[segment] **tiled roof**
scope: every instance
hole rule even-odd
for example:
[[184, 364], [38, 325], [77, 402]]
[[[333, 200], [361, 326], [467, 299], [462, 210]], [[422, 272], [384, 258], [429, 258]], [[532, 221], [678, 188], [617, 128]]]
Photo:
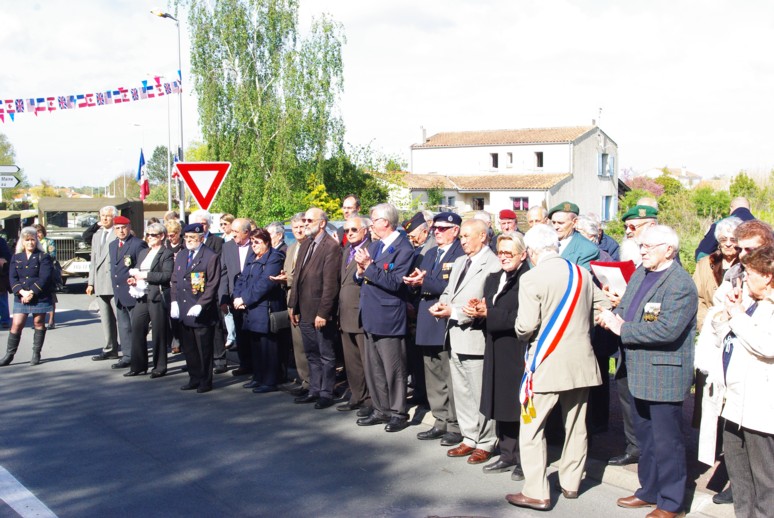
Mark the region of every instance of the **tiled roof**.
[[572, 142], [596, 126], [577, 126], [575, 127], [541, 128], [535, 128], [508, 130], [497, 130], [450, 132], [438, 133], [429, 137], [424, 143], [411, 145], [413, 149], [448, 147], [494, 145], [521, 144], [540, 144], [567, 143]]
[[526, 174], [492, 175], [450, 176], [427, 174], [418, 174], [407, 173], [401, 176], [403, 184], [410, 189], [428, 189], [436, 187], [474, 192], [498, 190], [545, 190], [553, 187], [565, 179], [570, 177], [570, 173], [554, 174]]

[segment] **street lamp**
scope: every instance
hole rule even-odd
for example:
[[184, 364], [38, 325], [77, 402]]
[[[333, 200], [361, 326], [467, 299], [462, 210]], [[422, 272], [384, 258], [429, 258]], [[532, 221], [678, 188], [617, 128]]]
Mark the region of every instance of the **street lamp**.
[[[156, 9], [150, 11], [152, 14], [161, 18], [167, 18], [173, 20], [176, 25], [178, 37], [178, 58], [180, 86], [179, 95], [180, 133], [179, 161], [183, 162], [184, 158], [183, 119], [182, 77], [181, 41], [179, 20], [169, 13]], [[180, 189], [181, 194], [180, 204], [181, 214], [185, 214], [184, 190]], [[169, 208], [171, 211], [171, 188], [168, 197]], [[171, 173], [168, 173], [168, 186], [171, 185]]]

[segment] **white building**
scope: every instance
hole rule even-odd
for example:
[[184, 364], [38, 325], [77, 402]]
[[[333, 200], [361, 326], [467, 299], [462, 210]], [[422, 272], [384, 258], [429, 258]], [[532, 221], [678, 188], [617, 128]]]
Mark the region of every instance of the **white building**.
[[637, 174], [637, 176], [645, 176], [649, 178], [654, 179], [664, 175], [670, 176], [680, 181], [684, 188], [689, 189], [694, 187], [703, 180], [702, 176], [696, 173], [687, 170], [685, 167], [677, 168], [663, 167], [665, 168], [652, 168], [644, 171]]
[[427, 190], [442, 189], [443, 205], [459, 212], [482, 209], [495, 214], [506, 207], [522, 211], [538, 204], [549, 208], [563, 201], [571, 201], [579, 205], [581, 212], [596, 212], [605, 220], [615, 217], [617, 209], [617, 144], [596, 126], [456, 132], [439, 133], [411, 146], [411, 172], [403, 176], [403, 189], [409, 191], [413, 197], [427, 201]]

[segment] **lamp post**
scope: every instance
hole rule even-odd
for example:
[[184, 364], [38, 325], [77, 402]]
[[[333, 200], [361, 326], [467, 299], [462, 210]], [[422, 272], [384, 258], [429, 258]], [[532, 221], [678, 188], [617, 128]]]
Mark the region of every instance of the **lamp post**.
[[[179, 20], [169, 13], [156, 9], [149, 11], [154, 15], [159, 17], [173, 20], [176, 25], [178, 37], [178, 65], [180, 85], [179, 98], [180, 130], [180, 144], [178, 156], [180, 161], [184, 160], [183, 116], [182, 81], [181, 37]], [[184, 201], [185, 195], [185, 191], [181, 187], [180, 206], [181, 215], [185, 215], [185, 205]], [[169, 192], [168, 197], [169, 208], [171, 211], [171, 171], [168, 178], [168, 188]]]

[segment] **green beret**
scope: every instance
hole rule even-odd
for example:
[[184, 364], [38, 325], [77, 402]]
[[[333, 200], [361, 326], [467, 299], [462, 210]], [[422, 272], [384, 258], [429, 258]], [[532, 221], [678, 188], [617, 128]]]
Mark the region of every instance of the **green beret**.
[[548, 215], [549, 219], [555, 212], [565, 212], [574, 213], [576, 216], [579, 215], [579, 207], [575, 204], [571, 202], [567, 202], [565, 201], [555, 206], [549, 210]]
[[621, 217], [622, 221], [626, 221], [631, 218], [640, 219], [656, 219], [658, 215], [658, 210], [652, 206], [642, 205], [636, 205], [624, 213]]

